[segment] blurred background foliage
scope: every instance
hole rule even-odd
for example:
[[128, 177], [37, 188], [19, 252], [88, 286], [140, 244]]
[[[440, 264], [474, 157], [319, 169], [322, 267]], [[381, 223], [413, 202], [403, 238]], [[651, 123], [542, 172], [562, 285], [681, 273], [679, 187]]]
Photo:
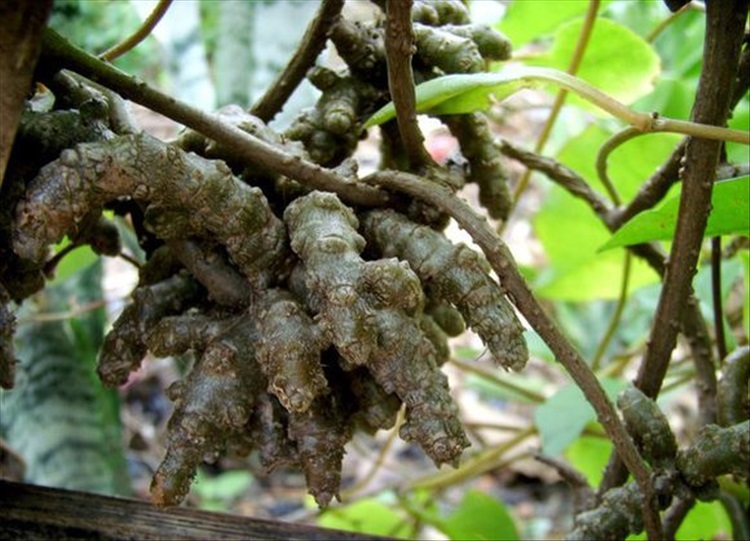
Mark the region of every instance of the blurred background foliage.
[[[456, 340], [448, 372], [474, 441], [458, 470], [436, 470], [388, 433], [351, 444], [344, 501], [321, 513], [314, 509], [298, 479], [268, 480], [252, 465], [228, 458], [200, 471], [189, 505], [291, 520], [316, 521], [319, 525], [403, 538], [492, 539], [556, 538], [572, 526], [570, 495], [551, 469], [530, 459], [534, 450], [568, 462], [596, 488], [612, 449], [580, 391], [569, 382], [541, 340], [531, 330], [527, 334], [533, 361], [523, 374], [504, 374], [477, 363], [483, 353], [471, 336]], [[534, 175], [503, 233], [534, 289], [586, 359], [594, 359], [603, 384], [612, 395], [626, 386], [644, 349], [660, 288], [657, 275], [638, 260], [625, 272], [623, 248], [599, 252], [611, 235], [587, 206], [539, 175]], [[317, 5], [314, 1], [176, 1], [154, 34], [133, 51], [114, 62], [118, 67], [207, 110], [232, 102], [248, 107], [288, 59]], [[697, 3], [673, 16], [661, 1], [604, 0], [578, 75], [637, 109], [685, 120], [689, 118], [701, 65], [704, 14]], [[589, 1], [515, 1], [471, 0], [469, 4], [477, 21], [493, 25], [511, 39], [516, 62], [567, 69]], [[99, 406], [83, 406], [109, 412], [96, 422], [103, 436], [99, 444], [112, 458], [112, 480], [122, 473], [126, 457], [135, 493], [143, 492], [136, 480], [149, 475], [168, 408], [155, 397], [167, 376], [152, 371], [120, 391], [125, 429], [121, 426], [110, 395], [101, 394]], [[125, 38], [156, 3], [144, 1], [56, 0], [50, 25], [89, 52], [100, 53]], [[596, 150], [621, 126], [576, 99], [568, 98], [543, 151], [575, 171], [606, 196], [595, 169]], [[18, 351], [24, 363], [33, 362], [35, 348], [74, 351], [74, 362], [89, 369], [104, 328], [102, 309], [56, 323], [56, 331], [42, 325], [32, 312], [41, 301], [30, 303], [19, 325], [19, 337], [32, 345]], [[627, 201], [673, 150], [679, 138], [667, 133], [634, 138], [611, 155], [608, 169], [621, 196]], [[527, 147], [535, 145], [555, 93], [525, 91], [489, 111], [498, 135]], [[747, 249], [734, 252], [722, 264], [724, 314], [730, 350], [748, 342], [750, 265]], [[678, 346], [659, 404], [674, 414], [672, 427], [685, 442], [697, 428], [691, 386], [692, 366]], [[732, 526], [721, 502], [696, 504], [677, 533], [676, 539], [727, 538]], [[89, 295], [100, 263], [78, 249], [66, 258], [67, 269], [59, 269], [58, 279], [67, 300]], [[708, 252], [693, 283], [707, 321], [713, 321]], [[301, 88], [279, 122], [283, 124], [303, 107], [314, 103], [316, 90]], [[85, 393], [99, 385], [90, 374], [63, 384], [70, 394]], [[735, 111], [729, 126], [748, 130], [750, 111], [746, 95]], [[349, 1], [349, 11], [364, 19], [372, 12], [368, 1]], [[747, 149], [728, 143], [728, 161], [747, 163]], [[120, 479], [106, 487], [81, 486], [108, 492], [128, 493]], [[124, 455], [112, 450], [113, 432], [122, 432]], [[3, 410], [18, 402], [18, 391], [3, 393]], [[34, 453], [25, 456], [28, 476], [34, 473]], [[65, 304], [45, 303], [43, 311], [68, 309]], [[3, 437], [14, 447], [14, 432], [4, 425]], [[444, 132], [427, 130], [428, 146]], [[739, 487], [738, 498], [748, 506], [748, 490]], [[126, 426], [135, 419], [147, 425], [146, 429]], [[333, 52], [325, 51], [323, 62], [333, 62]]]

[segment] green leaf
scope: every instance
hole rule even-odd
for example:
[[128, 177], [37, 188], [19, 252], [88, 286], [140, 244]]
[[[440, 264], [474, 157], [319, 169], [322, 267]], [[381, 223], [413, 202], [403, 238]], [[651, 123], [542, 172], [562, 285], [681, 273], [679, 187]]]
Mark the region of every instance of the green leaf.
[[330, 508], [320, 515], [317, 521], [319, 526], [323, 527], [383, 536], [397, 537], [404, 537], [408, 535], [409, 529], [403, 517], [380, 501], [374, 498], [367, 498], [342, 507]]
[[[750, 235], [750, 176], [745, 176], [717, 182], [712, 191], [712, 208], [704, 235], [708, 237], [731, 234]], [[601, 250], [659, 240], [671, 240], [674, 235], [679, 207], [679, 195], [668, 199], [655, 208], [638, 214], [617, 231], [612, 236], [600, 249]]]
[[[100, 258], [88, 245], [82, 245], [77, 247], [63, 257], [55, 268], [54, 277], [51, 284], [56, 285], [62, 283], [75, 274], [89, 267]], [[68, 246], [70, 242], [67, 237], [54, 248], [56, 253]]]
[[196, 482], [191, 489], [204, 500], [215, 502], [227, 502], [235, 499], [242, 495], [248, 488], [253, 480], [252, 474], [243, 470], [233, 470], [222, 473], [214, 477], [208, 476], [199, 469]]
[[[593, 102], [604, 103], [608, 97], [578, 78], [556, 69], [540, 67], [509, 66], [499, 72], [493, 73], [454, 74], [429, 80], [415, 87], [416, 109], [418, 113], [428, 112], [435, 115], [444, 115], [463, 114], [486, 109], [495, 101], [503, 100], [523, 88], [539, 87], [547, 84], [551, 84], [588, 97]], [[395, 117], [395, 108], [392, 101], [374, 113], [363, 127], [367, 128], [381, 124]]]
[[530, 41], [535, 40], [550, 34], [562, 23], [585, 13], [589, 4], [589, 0], [544, 0], [532, 1], [527, 0], [512, 2], [508, 7], [507, 11], [496, 28], [508, 37], [515, 49]]
[[744, 290], [745, 292], [743, 310], [743, 320], [745, 332], [745, 336], [750, 336], [750, 252], [746, 251], [741, 251], [739, 255], [744, 267]]
[[[596, 420], [596, 416], [592, 407], [586, 400], [581, 390], [572, 383], [561, 388], [544, 403], [536, 408], [534, 416], [536, 426], [542, 441], [542, 452], [546, 455], [554, 457], [560, 455], [571, 443], [577, 439], [588, 423]], [[611, 399], [615, 397], [618, 392], [628, 385], [625, 381], [609, 378], [602, 378], [600, 382]]]
[[[533, 219], [534, 230], [544, 247], [549, 264], [534, 281], [535, 291], [546, 298], [582, 301], [596, 298], [613, 299], [619, 296], [622, 273], [623, 253], [619, 251], [610, 253], [599, 253], [598, 248], [610, 238], [611, 234], [586, 204], [555, 185], [548, 188], [542, 208]], [[672, 134], [650, 134], [633, 139], [613, 152], [608, 159], [609, 176], [623, 199], [628, 200], [637, 192], [643, 182], [670, 154], [680, 138]], [[575, 171], [593, 188], [601, 193], [605, 193], [597, 174], [593, 149], [598, 148], [611, 136], [611, 132], [598, 126], [591, 126], [575, 138], [570, 138], [557, 155], [558, 161]], [[630, 291], [659, 280], [657, 274], [642, 261], [635, 258], [631, 268]]]
[[[659, 55], [645, 40], [623, 25], [609, 19], [599, 18], [595, 24], [582, 61], [576, 75], [580, 78], [620, 101], [630, 103], [652, 91], [654, 81], [661, 71]], [[533, 59], [527, 63], [562, 70], [567, 70], [574, 53], [584, 22], [582, 18], [559, 25], [552, 46], [547, 53]], [[571, 101], [579, 104], [584, 103], [579, 99], [574, 97]]]
[[730, 519], [725, 509], [720, 501], [706, 502], [698, 501], [685, 518], [675, 534], [675, 541], [689, 541], [699, 539], [731, 539], [732, 535], [732, 527]]
[[589, 436], [583, 436], [578, 438], [569, 446], [565, 452], [566, 457], [573, 467], [574, 467], [584, 475], [592, 487], [597, 487], [601, 482], [604, 470], [608, 462], [614, 445], [608, 439]]
[[[416, 108], [419, 113], [428, 111], [438, 114], [462, 114], [488, 108], [490, 104], [490, 96], [494, 95], [496, 99], [503, 99], [511, 95], [520, 89], [532, 85], [532, 81], [524, 77], [526, 72], [516, 69], [509, 69], [496, 73], [452, 74], [426, 81], [415, 88]], [[395, 117], [395, 108], [392, 101], [373, 114], [363, 128], [367, 128], [381, 124]]]
[[477, 490], [469, 490], [455, 511], [445, 519], [434, 525], [453, 540], [503, 540], [514, 541], [519, 539], [518, 531], [512, 517], [503, 503]]

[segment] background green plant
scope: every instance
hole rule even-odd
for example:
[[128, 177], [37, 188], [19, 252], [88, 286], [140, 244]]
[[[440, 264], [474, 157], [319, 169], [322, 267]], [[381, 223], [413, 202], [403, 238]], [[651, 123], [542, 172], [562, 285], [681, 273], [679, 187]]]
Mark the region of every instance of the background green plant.
[[[540, 376], [472, 373], [465, 384], [485, 402], [510, 401], [528, 404], [530, 430], [511, 445], [481, 448], [456, 472], [441, 472], [369, 497], [356, 497], [319, 515], [318, 524], [383, 535], [417, 537], [421, 525], [429, 524], [451, 539], [518, 539], [530, 536], [529, 527], [516, 522], [505, 504], [474, 489], [466, 490], [459, 499], [448, 494], [477, 475], [504, 466], [513, 452], [526, 447], [533, 432], [540, 436], [543, 454], [565, 458], [596, 487], [613, 446], [603, 437], [591, 408], [576, 387], [566, 382], [539, 337], [529, 336], [533, 356], [550, 362], [550, 370]], [[622, 303], [621, 319], [603, 350], [598, 368], [603, 386], [613, 395], [627, 384], [627, 369], [644, 347], [659, 287], [657, 274], [638, 260], [625, 272], [623, 241], [609, 232], [585, 204], [535, 174], [531, 190], [540, 208], [525, 213], [544, 252], [544, 264], [529, 264], [524, 270], [537, 295], [544, 298], [571, 340], [588, 360], [599, 351], [610, 320]], [[689, 117], [700, 69], [703, 38], [703, 14], [698, 10], [688, 10], [663, 25], [669, 16], [662, 2], [612, 1], [603, 3], [578, 76], [639, 110], [684, 119]], [[495, 25], [513, 41], [518, 59], [528, 65], [552, 67], [565, 70], [575, 45], [589, 1], [548, 2], [527, 0], [512, 2]], [[544, 153], [575, 171], [603, 196], [607, 196], [595, 170], [596, 150], [622, 126], [571, 96], [565, 103]], [[612, 153], [608, 168], [621, 197], [627, 200], [668, 156], [680, 138], [671, 134], [655, 134], [633, 139]], [[123, 12], [98, 9], [97, 3], [70, 2], [72, 17], [67, 17], [65, 3], [52, 22], [89, 51], [99, 51], [122, 38], [105, 32], [87, 32], [85, 28], [116, 28], [107, 17], [132, 17], [127, 3], [111, 3]], [[722, 266], [724, 302], [737, 287], [745, 292], [742, 325], [728, 324], [730, 348], [749, 339], [750, 303], [747, 296], [750, 267], [747, 251], [739, 251]], [[721, 503], [697, 504], [677, 533], [676, 539], [708, 537], [731, 528]], [[196, 492], [207, 507], [222, 508], [251, 482], [246, 476], [224, 478], [225, 483], [203, 481]], [[123, 59], [123, 70], [158, 75], [158, 54], [147, 45]], [[668, 377], [664, 405], [689, 391], [690, 369], [678, 363]], [[707, 321], [712, 319], [707, 257], [703, 258], [694, 285]], [[668, 240], [669, 215], [658, 232], [632, 221], [619, 235], [635, 229], [635, 240]], [[217, 19], [212, 7], [203, 5], [205, 37], [211, 51], [216, 44]], [[729, 126], [743, 131], [749, 128], [750, 111], [747, 95], [736, 109]], [[720, 221], [738, 216], [723, 203], [718, 189], [713, 218]], [[747, 163], [747, 147], [727, 144], [728, 160]], [[482, 352], [466, 349], [453, 352], [460, 362], [476, 358]], [[742, 186], [723, 201], [737, 205]], [[747, 190], [739, 203], [739, 211], [748, 211]], [[498, 117], [504, 113], [501, 105], [490, 111]], [[714, 232], [745, 233], [734, 228]], [[627, 294], [622, 298], [623, 280], [627, 280]]]

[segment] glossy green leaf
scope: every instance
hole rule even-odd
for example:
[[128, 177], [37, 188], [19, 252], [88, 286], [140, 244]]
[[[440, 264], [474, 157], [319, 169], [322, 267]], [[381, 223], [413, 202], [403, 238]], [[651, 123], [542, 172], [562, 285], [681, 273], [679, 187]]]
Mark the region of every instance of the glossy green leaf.
[[[495, 73], [452, 74], [430, 80], [417, 86], [415, 92], [417, 113], [429, 111], [436, 114], [461, 114], [489, 108], [491, 96], [498, 100], [506, 98], [522, 88], [526, 88], [535, 83], [526, 76], [525, 70], [510, 69]], [[373, 114], [363, 127], [367, 128], [381, 124], [395, 117], [395, 108], [392, 101]]]
[[328, 528], [359, 532], [369, 534], [393, 537], [405, 537], [409, 530], [404, 518], [398, 513], [374, 497], [358, 501], [346, 506], [331, 508], [320, 515], [317, 521], [319, 526]]
[[503, 540], [514, 541], [519, 539], [518, 531], [512, 517], [503, 503], [477, 490], [469, 490], [457, 508], [445, 519], [435, 525], [452, 540]]
[[[630, 103], [652, 91], [654, 81], [661, 71], [660, 59], [654, 48], [642, 38], [622, 24], [605, 18], [598, 18], [595, 24], [582, 61], [576, 75], [616, 99], [625, 103]], [[561, 24], [555, 34], [552, 46], [546, 53], [527, 61], [531, 65], [537, 65], [562, 70], [567, 70], [575, 51], [584, 22], [582, 18]], [[578, 98], [572, 97], [571, 102], [579, 104], [584, 103]]]
[[[542, 442], [542, 452], [546, 455], [554, 457], [559, 455], [572, 443], [577, 439], [588, 423], [596, 420], [596, 416], [592, 407], [586, 400], [581, 390], [572, 383], [561, 388], [544, 403], [536, 408], [534, 415], [534, 420]], [[625, 381], [608, 378], [602, 378], [601, 383], [607, 394], [613, 400], [617, 393], [628, 385]]]
[[[488, 109], [493, 102], [500, 101], [525, 88], [533, 88], [551, 85], [582, 95], [595, 102], [603, 103], [608, 99], [602, 92], [581, 80], [557, 69], [542, 67], [508, 66], [499, 72], [491, 73], [453, 74], [429, 80], [415, 87], [416, 112], [438, 115], [462, 114]], [[365, 124], [364, 129], [381, 124], [395, 117], [395, 105], [390, 102], [374, 113]]]
[[496, 28], [508, 36], [515, 49], [530, 41], [538, 39], [551, 34], [561, 23], [583, 15], [587, 10], [590, 0], [539, 0], [533, 1], [526, 0], [512, 2]]
[[[750, 235], [750, 176], [742, 177], [716, 182], [712, 192], [712, 208], [704, 235], [708, 237], [730, 234]], [[659, 240], [671, 240], [674, 235], [679, 207], [679, 195], [668, 199], [655, 208], [641, 213], [625, 224], [602, 246], [601, 250]]]
[[[63, 257], [57, 265], [55, 269], [52, 285], [60, 284], [75, 274], [89, 267], [97, 261], [100, 257], [87, 245], [82, 245], [77, 247]], [[66, 247], [70, 242], [66, 237], [56, 248], [56, 252]]]
[[675, 534], [675, 541], [690, 541], [698, 539], [732, 539], [732, 525], [729, 516], [720, 501], [706, 502], [702, 502], [698, 501], [685, 518]]
[[601, 482], [605, 468], [609, 460], [614, 445], [607, 439], [603, 437], [585, 436], [581, 436], [574, 441], [565, 451], [565, 456], [574, 468], [582, 473], [587, 480], [590, 486], [597, 487]]

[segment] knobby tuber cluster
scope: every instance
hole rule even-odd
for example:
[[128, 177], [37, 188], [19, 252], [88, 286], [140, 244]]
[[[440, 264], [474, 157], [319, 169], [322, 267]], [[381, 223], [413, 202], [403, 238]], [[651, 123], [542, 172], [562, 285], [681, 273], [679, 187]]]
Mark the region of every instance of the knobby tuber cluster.
[[[679, 499], [690, 497], [708, 501], [716, 498], [719, 488], [716, 478], [723, 475], [733, 475], [740, 479], [750, 479], [750, 421], [746, 417], [731, 426], [706, 425], [701, 430], [696, 440], [685, 449], [679, 449], [674, 435], [664, 414], [654, 402], [635, 387], [629, 387], [620, 394], [617, 402], [627, 429], [644, 458], [652, 467], [656, 500], [654, 504], [663, 510], [673, 505], [680, 505]], [[635, 481], [609, 490], [593, 508], [578, 514], [575, 521], [575, 527], [565, 538], [571, 541], [594, 539], [622, 539], [643, 530], [643, 497]]]
[[[155, 501], [168, 506], [184, 499], [199, 463], [229, 449], [245, 453], [255, 451], [269, 470], [286, 464], [303, 469], [310, 492], [322, 507], [339, 494], [344, 447], [357, 429], [370, 433], [394, 427], [399, 409], [406, 409], [400, 436], [419, 445], [436, 464], [456, 464], [468, 443], [441, 366], [450, 356], [447, 338], [471, 327], [481, 336], [500, 365], [520, 371], [528, 356], [519, 321], [479, 255], [464, 246], [454, 246], [440, 231], [414, 222], [414, 204], [396, 203], [397, 210], [370, 210], [345, 206], [334, 193], [312, 192], [278, 174], [235, 159], [231, 151], [188, 129], [171, 145], [146, 135], [110, 127], [100, 103], [94, 129], [70, 131], [65, 145], [48, 157], [42, 170], [16, 174], [24, 178], [2, 225], [17, 266], [25, 266], [33, 277], [49, 265], [49, 247], [66, 236], [76, 243], [98, 243], [100, 253], [117, 253], [120, 247], [100, 218], [107, 207], [129, 217], [148, 256], [130, 303], [115, 322], [100, 352], [98, 374], [107, 385], [122, 385], [147, 355], [170, 356], [192, 352], [193, 365], [186, 377], [167, 390], [176, 407], [168, 425], [167, 454], [154, 476], [151, 492]], [[316, 66], [307, 76], [323, 93], [315, 107], [302, 113], [282, 136], [235, 105], [221, 109], [217, 116], [294, 156], [352, 173], [350, 158], [360, 138], [363, 119], [388, 99], [382, 23], [357, 25], [340, 18], [330, 33], [350, 68], [339, 72]], [[478, 71], [488, 59], [508, 58], [508, 42], [488, 28], [471, 25], [461, 3], [418, 2], [415, 6], [418, 75], [424, 79], [449, 71]], [[505, 183], [483, 118], [477, 116], [465, 125], [450, 118], [469, 163], [469, 181]], [[62, 127], [63, 117], [77, 121], [85, 116], [74, 109], [35, 114], [30, 125]], [[12, 285], [4, 267], [2, 296], [21, 300], [27, 293]], [[397, 140], [393, 140], [391, 154], [397, 159]], [[46, 140], [29, 129], [30, 139]], [[7, 370], [2, 373], [4, 385], [12, 376]]]

